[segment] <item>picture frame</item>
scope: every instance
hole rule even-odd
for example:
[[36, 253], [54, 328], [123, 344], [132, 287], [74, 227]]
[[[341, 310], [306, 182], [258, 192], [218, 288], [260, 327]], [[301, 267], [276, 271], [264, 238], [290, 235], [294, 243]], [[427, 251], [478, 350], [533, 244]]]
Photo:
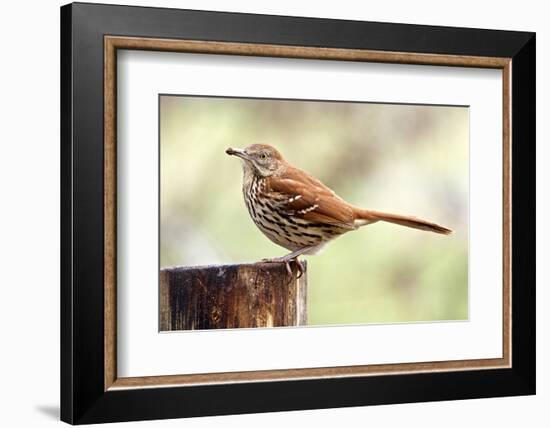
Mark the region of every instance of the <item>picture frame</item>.
[[[61, 7], [61, 420], [76, 424], [398, 403], [535, 394], [535, 33], [517, 32], [199, 11], [74, 3]], [[417, 362], [411, 363], [192, 374], [167, 376], [123, 377], [117, 376], [117, 234], [117, 159], [116, 144], [117, 122], [117, 50], [132, 50], [246, 56], [502, 69], [503, 95], [503, 211], [502, 358]]]

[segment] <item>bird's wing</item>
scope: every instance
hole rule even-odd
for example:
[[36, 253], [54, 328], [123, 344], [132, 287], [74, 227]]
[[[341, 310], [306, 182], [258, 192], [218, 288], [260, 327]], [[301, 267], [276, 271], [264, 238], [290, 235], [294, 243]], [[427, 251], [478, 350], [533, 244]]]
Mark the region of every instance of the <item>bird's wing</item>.
[[282, 176], [270, 177], [268, 183], [268, 191], [272, 193], [272, 197], [277, 200], [280, 207], [289, 215], [316, 223], [320, 223], [337, 226], [348, 229], [354, 229], [354, 223], [355, 217], [352, 207], [339, 197], [329, 188], [319, 181], [303, 171], [296, 168], [289, 168]]

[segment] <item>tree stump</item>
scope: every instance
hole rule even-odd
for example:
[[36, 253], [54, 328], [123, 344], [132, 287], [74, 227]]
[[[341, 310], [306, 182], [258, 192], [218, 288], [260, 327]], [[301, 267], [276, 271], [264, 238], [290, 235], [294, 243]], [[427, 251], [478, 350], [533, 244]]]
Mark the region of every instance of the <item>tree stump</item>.
[[291, 262], [292, 276], [287, 271], [283, 263], [264, 263], [165, 268], [160, 271], [160, 331], [212, 329], [292, 326], [307, 325], [307, 269], [306, 262], [302, 261], [304, 272], [300, 278], [295, 264]]

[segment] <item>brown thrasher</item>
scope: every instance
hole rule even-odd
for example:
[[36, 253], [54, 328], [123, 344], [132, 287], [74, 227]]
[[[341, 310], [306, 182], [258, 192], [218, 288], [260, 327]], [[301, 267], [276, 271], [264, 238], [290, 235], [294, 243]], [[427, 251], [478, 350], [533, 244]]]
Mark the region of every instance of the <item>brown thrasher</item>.
[[431, 222], [414, 217], [361, 209], [346, 202], [321, 182], [306, 172], [290, 165], [274, 147], [262, 144], [254, 144], [243, 149], [228, 148], [225, 153], [240, 157], [243, 162], [243, 193], [246, 206], [256, 226], [273, 242], [291, 251], [288, 255], [263, 261], [285, 263], [287, 271], [291, 274], [289, 261], [296, 261], [298, 268], [302, 273], [302, 265], [297, 261], [298, 256], [315, 254], [330, 241], [347, 232], [378, 221], [384, 221], [417, 229], [443, 234], [451, 234], [451, 230]]

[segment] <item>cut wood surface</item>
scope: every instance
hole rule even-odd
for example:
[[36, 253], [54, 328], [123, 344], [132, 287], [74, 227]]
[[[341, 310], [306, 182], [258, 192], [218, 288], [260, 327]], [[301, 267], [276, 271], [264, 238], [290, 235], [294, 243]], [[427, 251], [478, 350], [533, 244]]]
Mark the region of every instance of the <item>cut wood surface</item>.
[[291, 264], [293, 275], [289, 275], [283, 263], [263, 263], [164, 268], [160, 273], [160, 331], [235, 328], [272, 327], [307, 325], [307, 265], [302, 261], [304, 272], [300, 278], [294, 263]]

